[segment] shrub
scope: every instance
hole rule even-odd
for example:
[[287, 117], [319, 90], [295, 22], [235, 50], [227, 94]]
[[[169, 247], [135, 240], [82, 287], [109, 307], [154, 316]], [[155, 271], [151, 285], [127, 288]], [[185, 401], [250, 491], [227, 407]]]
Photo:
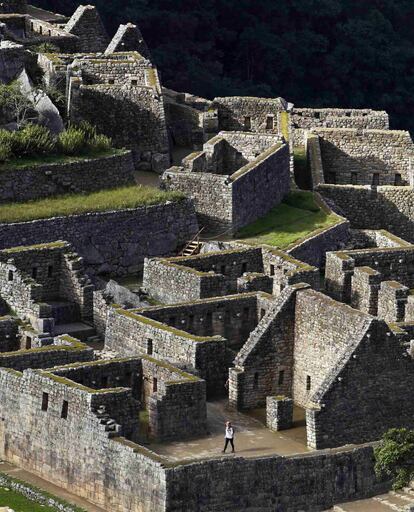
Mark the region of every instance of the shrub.
[[10, 153], [10, 156], [17, 153], [19, 149], [19, 133], [14, 131], [9, 131], [4, 129], [0, 129], [0, 146], [7, 147]]
[[92, 141], [97, 135], [97, 131], [95, 126], [86, 121], [82, 121], [76, 128], [84, 132], [86, 142]]
[[13, 156], [13, 152], [12, 151], [10, 143], [0, 142], [0, 163], [3, 163], [7, 161]]
[[378, 477], [383, 478], [393, 478], [393, 489], [396, 490], [406, 486], [414, 477], [414, 431], [403, 428], [400, 429], [394, 428], [385, 433], [382, 438], [379, 446], [375, 448], [375, 470]]
[[56, 45], [50, 42], [44, 42], [32, 47], [32, 49], [38, 53], [50, 54], [51, 53], [59, 53], [60, 51], [59, 47]]
[[108, 137], [104, 135], [100, 134], [98, 135], [97, 135], [92, 139], [88, 142], [88, 147], [90, 151], [95, 152], [102, 152], [110, 150], [112, 147], [112, 140]]
[[78, 128], [71, 127], [63, 131], [59, 136], [58, 141], [58, 145], [59, 149], [63, 154], [68, 155], [73, 155], [80, 154], [85, 151], [87, 145], [85, 139], [85, 135], [84, 131]]
[[49, 154], [54, 151], [56, 143], [54, 138], [49, 130], [42, 126], [33, 124], [29, 124], [17, 133], [18, 141], [18, 148], [13, 149], [15, 156], [35, 156]]

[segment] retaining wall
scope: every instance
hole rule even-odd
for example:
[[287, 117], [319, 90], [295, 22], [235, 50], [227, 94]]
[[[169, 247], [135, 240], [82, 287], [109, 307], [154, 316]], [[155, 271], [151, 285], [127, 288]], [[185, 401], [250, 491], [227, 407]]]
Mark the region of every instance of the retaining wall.
[[191, 199], [157, 205], [125, 210], [92, 213], [6, 224], [0, 224], [0, 248], [6, 248], [24, 244], [27, 245], [50, 242], [61, 239], [70, 242], [78, 253], [83, 256], [89, 271], [119, 275], [135, 272], [141, 269], [145, 257], [157, 256], [170, 254], [193, 237], [198, 232], [198, 227], [193, 204]]

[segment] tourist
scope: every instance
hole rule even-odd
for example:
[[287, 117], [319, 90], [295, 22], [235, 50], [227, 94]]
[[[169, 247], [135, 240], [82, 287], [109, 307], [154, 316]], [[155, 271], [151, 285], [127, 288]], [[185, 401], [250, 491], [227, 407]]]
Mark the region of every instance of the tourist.
[[230, 443], [232, 448], [232, 452], [233, 454], [235, 450], [234, 447], [234, 429], [230, 421], [227, 421], [225, 425], [225, 447], [224, 445], [223, 453], [225, 453], [228, 445]]

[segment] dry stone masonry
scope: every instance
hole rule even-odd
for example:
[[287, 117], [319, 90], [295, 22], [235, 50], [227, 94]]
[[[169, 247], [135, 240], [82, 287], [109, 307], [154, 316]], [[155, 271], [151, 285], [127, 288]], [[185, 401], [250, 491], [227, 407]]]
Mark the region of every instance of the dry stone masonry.
[[[9, 84], [37, 61], [45, 83], [63, 94], [69, 122], [88, 121], [113, 140], [116, 150], [106, 156], [17, 168], [3, 165], [0, 175], [0, 204], [102, 190], [151, 179], [148, 172], [160, 173], [160, 187], [183, 192], [186, 197], [149, 206], [30, 220], [0, 225], [0, 457], [111, 512], [320, 512], [338, 503], [369, 497], [390, 489], [390, 481], [379, 480], [374, 471], [373, 446], [389, 428], [414, 428], [414, 239], [413, 144], [409, 133], [389, 129], [388, 114], [368, 109], [300, 108], [281, 98], [231, 97], [208, 99], [164, 88], [139, 26], [123, 23], [113, 36], [108, 34], [94, 5], [80, 5], [71, 18], [30, 6], [23, 0], [4, 1], [0, 6], [0, 82]], [[272, 245], [237, 240], [237, 231], [266, 215], [289, 195], [290, 207], [298, 185], [308, 187], [319, 212], [302, 211], [317, 218], [315, 228], [303, 233], [284, 251]], [[235, 421], [236, 455], [221, 454], [224, 420]], [[28, 50], [44, 42], [56, 44], [60, 51], [39, 54]], [[0, 125], [13, 130], [12, 119], [1, 119]]]

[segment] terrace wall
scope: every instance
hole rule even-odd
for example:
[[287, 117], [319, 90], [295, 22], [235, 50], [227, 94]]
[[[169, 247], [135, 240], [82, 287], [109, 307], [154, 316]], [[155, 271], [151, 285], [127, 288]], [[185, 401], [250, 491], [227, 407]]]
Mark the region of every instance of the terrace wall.
[[410, 187], [399, 187], [381, 186], [374, 189], [368, 186], [319, 185], [318, 190], [322, 196], [332, 202], [351, 223], [352, 228], [365, 229], [385, 229], [398, 236], [410, 242], [414, 243], [414, 189]]
[[123, 154], [97, 158], [91, 158], [76, 162], [38, 165], [15, 169], [5, 167], [0, 173], [0, 188], [1, 192], [0, 203], [21, 202], [63, 194], [78, 193], [87, 193], [134, 183], [134, 165], [131, 152], [127, 152]]
[[23, 243], [27, 245], [50, 242], [60, 239], [64, 239], [71, 243], [77, 252], [84, 258], [88, 271], [118, 275], [135, 272], [142, 268], [144, 258], [170, 254], [194, 236], [198, 230], [193, 204], [191, 200], [183, 201], [125, 210], [92, 213], [6, 224], [0, 224], [0, 248], [13, 247]]

